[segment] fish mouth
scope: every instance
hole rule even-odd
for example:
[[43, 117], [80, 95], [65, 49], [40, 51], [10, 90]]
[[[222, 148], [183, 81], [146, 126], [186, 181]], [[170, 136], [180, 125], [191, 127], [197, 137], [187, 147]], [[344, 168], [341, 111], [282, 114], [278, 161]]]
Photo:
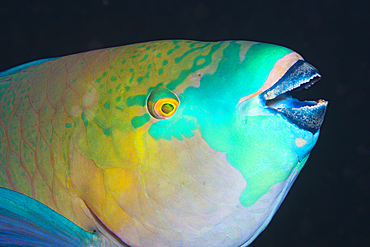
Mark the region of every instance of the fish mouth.
[[270, 111], [283, 115], [286, 119], [300, 128], [311, 132], [314, 134], [319, 130], [323, 122], [328, 102], [322, 99], [315, 101], [299, 101], [298, 99], [292, 98], [291, 93], [307, 89], [321, 79], [321, 76], [316, 68], [310, 64], [302, 60], [298, 60], [295, 64], [291, 66], [287, 72], [271, 87], [259, 96], [265, 103], [265, 107]]

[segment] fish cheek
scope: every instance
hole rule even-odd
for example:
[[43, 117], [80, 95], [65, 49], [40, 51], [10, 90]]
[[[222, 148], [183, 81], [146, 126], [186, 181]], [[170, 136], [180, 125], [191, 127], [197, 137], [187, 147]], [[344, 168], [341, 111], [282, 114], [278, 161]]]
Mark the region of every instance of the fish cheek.
[[[299, 166], [299, 171], [305, 165], [300, 163], [309, 153], [315, 143], [310, 132], [302, 130], [286, 121], [281, 115], [273, 115], [261, 116], [251, 116], [247, 118], [245, 141], [243, 144], [228, 152], [228, 159], [233, 166], [240, 170], [246, 180], [248, 185], [241, 197], [241, 201], [244, 206], [251, 206], [263, 195], [267, 193], [272, 186], [286, 180], [295, 167]], [[302, 146], [297, 146], [296, 142], [297, 138], [308, 140], [309, 143]], [[302, 143], [301, 139], [298, 144]]]
[[[157, 222], [165, 225], [176, 232], [181, 232], [195, 236], [197, 231], [203, 231], [206, 229], [211, 229], [216, 225], [221, 223], [229, 217], [235, 206], [239, 204], [239, 198], [245, 185], [245, 181], [239, 172], [226, 161], [226, 155], [211, 149], [201, 136], [200, 131], [194, 131], [193, 136], [182, 140], [177, 139], [173, 137], [169, 140], [161, 138], [153, 139], [149, 134], [147, 137], [147, 143], [155, 143], [155, 148], [150, 148], [148, 154], [147, 158], [143, 163], [144, 167], [141, 171], [141, 178], [145, 196], [151, 208], [160, 218], [161, 222]], [[208, 223], [211, 218], [214, 225]]]
[[[240, 197], [240, 202], [243, 206], [248, 207], [254, 204], [260, 198], [269, 191], [272, 186], [285, 180], [289, 175], [294, 167], [298, 162], [297, 156], [289, 146], [289, 136], [292, 135], [286, 127], [287, 125], [286, 121], [280, 118], [276, 119], [269, 116], [258, 116], [244, 117], [237, 113], [231, 114], [227, 111], [225, 116], [212, 117], [203, 117], [199, 119], [200, 126], [203, 138], [214, 150], [226, 153], [228, 163], [235, 168], [241, 173], [247, 184]], [[222, 121], [227, 118], [229, 121]]]
[[93, 220], [96, 215], [98, 220], [95, 220], [95, 225], [83, 225], [82, 219], [78, 224], [86, 230], [99, 229], [99, 221], [105, 225], [112, 232], [123, 240], [130, 244], [137, 245], [140, 243], [135, 238], [135, 234], [128, 234], [135, 231], [136, 227], [135, 222], [141, 221], [140, 217], [135, 218], [141, 211], [134, 211], [141, 208], [137, 198], [140, 193], [139, 189], [137, 176], [131, 170], [127, 169], [114, 167], [110, 168], [100, 168], [90, 159], [84, 157], [76, 149], [72, 148], [69, 156], [70, 166], [70, 176], [73, 189], [78, 196], [85, 203], [79, 205], [84, 213], [79, 216], [84, 217], [88, 217]]
[[[69, 171], [72, 187], [76, 194], [88, 205], [96, 212], [101, 215], [101, 211], [106, 195], [104, 188], [104, 175], [102, 170], [96, 166], [92, 160], [86, 158], [82, 155], [73, 147], [72, 147], [68, 158], [70, 166]], [[82, 227], [86, 229], [86, 226], [82, 226]]]

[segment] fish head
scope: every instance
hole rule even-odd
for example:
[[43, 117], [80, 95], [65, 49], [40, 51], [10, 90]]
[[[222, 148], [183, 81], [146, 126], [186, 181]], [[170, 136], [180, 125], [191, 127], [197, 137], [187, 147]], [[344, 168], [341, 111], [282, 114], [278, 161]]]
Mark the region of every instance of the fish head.
[[[142, 66], [155, 71], [150, 74], [141, 73], [147, 85], [139, 83], [131, 85], [126, 94], [118, 95], [110, 101], [109, 115], [110, 129], [103, 145], [97, 144], [104, 159], [93, 158], [99, 174], [88, 183], [92, 188], [104, 186], [104, 192], [97, 192], [85, 186], [81, 196], [98, 219], [116, 236], [129, 245], [140, 246], [237, 246], [249, 244], [266, 226], [278, 208], [306, 161], [317, 140], [327, 105], [326, 100], [299, 102], [290, 95], [292, 91], [308, 87], [320, 78], [318, 71], [298, 54], [289, 49], [274, 45], [242, 41], [229, 41], [214, 43], [176, 43], [173, 58], [162, 58]], [[159, 43], [156, 51], [169, 52], [168, 43]], [[188, 50], [181, 51], [181, 45], [189, 45]], [[112, 88], [119, 87], [118, 79]], [[89, 138], [91, 143], [100, 138]], [[96, 192], [101, 197], [91, 197]], [[98, 130], [92, 130], [96, 137]]]

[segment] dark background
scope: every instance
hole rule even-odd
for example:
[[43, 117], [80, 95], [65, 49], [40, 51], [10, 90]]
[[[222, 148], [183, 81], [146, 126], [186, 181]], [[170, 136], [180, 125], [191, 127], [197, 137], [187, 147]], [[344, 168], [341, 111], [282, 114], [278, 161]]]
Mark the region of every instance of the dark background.
[[19, 0], [15, 1], [0, 1], [0, 71], [29, 61], [75, 53], [92, 49], [159, 39], [180, 39], [213, 40], [238, 39], [259, 41], [283, 45], [297, 51], [308, 61], [316, 66], [323, 75], [323, 79], [307, 91], [295, 95], [301, 99], [316, 99], [323, 98], [330, 101], [325, 122], [321, 130], [321, 136], [310, 158], [287, 198], [269, 226], [251, 246], [256, 247], [285, 246], [370, 246], [370, 201], [370, 142], [369, 127], [370, 65], [369, 61], [370, 1], [366, 0], [337, 1], [333, 0], [311, 0], [307, 1], [287, 0], [229, 1], [161, 0], [96, 0], [32, 1]]

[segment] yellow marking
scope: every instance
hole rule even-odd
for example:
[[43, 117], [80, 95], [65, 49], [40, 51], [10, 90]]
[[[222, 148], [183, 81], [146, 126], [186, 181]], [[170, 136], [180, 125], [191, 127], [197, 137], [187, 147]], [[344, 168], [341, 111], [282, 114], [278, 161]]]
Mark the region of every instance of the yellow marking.
[[145, 144], [143, 140], [143, 134], [147, 132], [148, 128], [145, 124], [142, 128], [136, 130], [136, 132], [134, 138], [134, 145], [138, 158], [140, 161], [140, 163], [145, 163], [145, 161], [147, 157], [147, 152]]
[[91, 160], [87, 159], [83, 156], [72, 146], [68, 159], [70, 163], [70, 169], [69, 171], [71, 182], [73, 189], [94, 212], [100, 213], [103, 207], [106, 196], [104, 181], [104, 174], [102, 169], [98, 168], [96, 164]]
[[113, 145], [119, 158], [123, 160], [122, 167], [133, 169], [139, 168], [139, 161], [136, 153], [135, 148], [132, 144], [132, 140], [134, 139], [134, 133], [132, 132], [126, 131], [122, 131], [115, 129], [113, 129], [112, 134], [112, 139]]

